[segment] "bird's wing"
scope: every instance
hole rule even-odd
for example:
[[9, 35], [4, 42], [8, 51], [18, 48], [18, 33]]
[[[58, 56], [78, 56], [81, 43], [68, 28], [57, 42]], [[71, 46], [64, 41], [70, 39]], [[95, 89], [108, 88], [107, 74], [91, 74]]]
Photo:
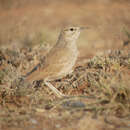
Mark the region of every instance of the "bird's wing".
[[[39, 80], [46, 77], [50, 76], [54, 76], [57, 73], [61, 71], [64, 65], [63, 59], [66, 57], [65, 54], [65, 49], [61, 48], [63, 49], [59, 48], [53, 48], [46, 56], [44, 62], [41, 62], [34, 67], [29, 73], [27, 73], [25, 78], [29, 81], [35, 80]], [[67, 52], [66, 54], [68, 55]], [[66, 59], [67, 61], [67, 58]]]
[[24, 76], [25, 78], [32, 74], [34, 72], [40, 69], [42, 65], [42, 67], [45, 65], [46, 61], [45, 59], [47, 58], [43, 57], [39, 63], [29, 72]]

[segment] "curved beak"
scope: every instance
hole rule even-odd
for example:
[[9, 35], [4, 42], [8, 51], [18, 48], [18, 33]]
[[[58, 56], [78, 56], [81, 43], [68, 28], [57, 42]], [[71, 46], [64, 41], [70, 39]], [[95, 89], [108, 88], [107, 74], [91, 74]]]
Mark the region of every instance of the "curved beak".
[[89, 29], [89, 27], [80, 27], [81, 30]]

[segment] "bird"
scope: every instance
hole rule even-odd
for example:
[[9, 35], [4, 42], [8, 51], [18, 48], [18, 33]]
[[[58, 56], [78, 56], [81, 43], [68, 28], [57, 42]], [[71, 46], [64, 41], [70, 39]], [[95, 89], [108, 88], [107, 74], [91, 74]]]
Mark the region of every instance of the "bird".
[[63, 94], [50, 83], [52, 81], [62, 78], [68, 74], [73, 72], [73, 68], [76, 62], [78, 55], [78, 51], [77, 47], [76, 42], [80, 34], [81, 30], [86, 29], [87, 27], [69, 26], [62, 28], [57, 41], [55, 45], [52, 48], [46, 55], [44, 58], [44, 60], [42, 60], [29, 72], [24, 76], [25, 80], [32, 83], [34, 81], [43, 80], [45, 85], [49, 87], [53, 92], [56, 96], [61, 97], [66, 96]]

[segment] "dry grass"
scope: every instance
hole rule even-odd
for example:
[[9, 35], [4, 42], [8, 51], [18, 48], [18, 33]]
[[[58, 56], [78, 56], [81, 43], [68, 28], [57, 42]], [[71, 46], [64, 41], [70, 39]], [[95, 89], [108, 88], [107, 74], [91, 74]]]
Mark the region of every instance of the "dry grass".
[[[13, 130], [17, 129], [21, 130], [25, 129], [32, 130], [43, 130], [43, 128], [50, 130], [55, 130], [59, 129], [64, 130], [82, 130], [86, 129], [93, 130], [97, 129], [102, 130], [130, 130], [130, 50], [130, 29], [129, 18], [130, 14], [129, 1], [116, 1], [110, 0], [106, 1], [102, 0], [98, 1], [72, 0], [61, 1], [57, 0], [53, 1], [43, 1], [39, 0], [37, 1], [31, 0], [26, 3], [26, 1], [20, 1], [16, 2], [12, 0], [7, 1], [1, 0], [0, 2], [4, 2], [0, 6], [0, 30], [0, 77], [0, 129], [5, 130]], [[60, 28], [67, 23], [84, 26], [88, 26], [91, 28], [85, 31], [81, 36], [78, 42], [78, 45], [80, 53], [79, 58], [75, 66], [74, 72], [61, 79], [52, 82], [60, 91], [69, 96], [65, 98], [59, 99], [46, 87], [42, 81], [36, 81], [32, 84], [25, 82], [20, 78], [25, 74], [31, 70], [46, 54], [55, 42]]]
[[[0, 82], [0, 104], [1, 108], [0, 117], [0, 122], [2, 126], [6, 125], [10, 126], [11, 125], [16, 126], [21, 125], [24, 123], [27, 125], [31, 119], [33, 117], [37, 116], [37, 112], [43, 112], [49, 110], [56, 111], [56, 115], [61, 112], [62, 110], [62, 114], [61, 118], [64, 120], [70, 115], [66, 115], [66, 111], [75, 113], [71, 120], [76, 116], [75, 120], [78, 115], [74, 115], [77, 113], [77, 110], [80, 111], [79, 117], [81, 113], [87, 114], [88, 112], [92, 114], [91, 116], [95, 118], [102, 116], [106, 119], [108, 115], [113, 116], [124, 119], [124, 120], [130, 116], [130, 87], [129, 89], [130, 80], [129, 76], [130, 72], [130, 52], [123, 50], [111, 51], [104, 55], [96, 56], [90, 60], [82, 66], [78, 66], [72, 74], [68, 75], [62, 79], [53, 82], [54, 85], [67, 95], [74, 95], [67, 98], [59, 99], [55, 100], [56, 97], [52, 94], [48, 88], [40, 81], [33, 84], [32, 85], [24, 82], [20, 83], [18, 78], [23, 74], [21, 73], [25, 67], [23, 66], [23, 62], [30, 67], [32, 61], [35, 62], [35, 59], [29, 59], [28, 56], [29, 54], [31, 58], [35, 53], [34, 49], [28, 51], [24, 49], [17, 51], [7, 49], [1, 50], [0, 61], [1, 59]], [[42, 47], [38, 47], [36, 50], [37, 54]], [[55, 116], [54, 120], [59, 117]], [[124, 127], [128, 127], [126, 123]]]

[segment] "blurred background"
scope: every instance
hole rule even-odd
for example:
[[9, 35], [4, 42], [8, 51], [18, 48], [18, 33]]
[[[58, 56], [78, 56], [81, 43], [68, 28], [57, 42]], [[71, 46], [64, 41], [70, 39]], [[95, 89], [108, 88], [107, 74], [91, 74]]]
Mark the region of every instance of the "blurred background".
[[78, 41], [78, 45], [80, 52], [80, 58], [89, 58], [96, 54], [96, 53], [100, 53], [110, 49], [116, 49], [121, 48], [124, 42], [128, 40], [128, 36], [130, 28], [130, 0], [0, 0], [0, 47], [7, 47], [16, 46], [21, 48], [24, 47], [31, 47], [37, 44], [53, 45], [56, 41], [61, 28], [66, 25], [73, 25], [89, 27], [86, 31], [82, 32], [80, 37]]

